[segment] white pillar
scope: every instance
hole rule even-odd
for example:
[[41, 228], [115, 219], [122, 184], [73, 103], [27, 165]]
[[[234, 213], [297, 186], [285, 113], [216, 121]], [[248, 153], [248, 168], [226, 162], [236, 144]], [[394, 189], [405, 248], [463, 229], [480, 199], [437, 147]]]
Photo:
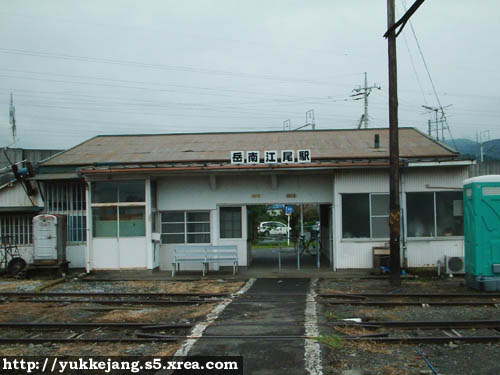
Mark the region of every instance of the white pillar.
[[91, 198], [91, 183], [85, 178], [86, 185], [85, 183], [86, 205], [86, 247], [85, 252], [86, 270], [88, 274], [93, 268], [92, 260], [93, 244], [92, 221]]
[[152, 240], [152, 219], [153, 221], [152, 212], [152, 207], [151, 184], [151, 179], [147, 178], [145, 181], [145, 231], [146, 243], [147, 265], [147, 269], [153, 269], [153, 252], [154, 250]]

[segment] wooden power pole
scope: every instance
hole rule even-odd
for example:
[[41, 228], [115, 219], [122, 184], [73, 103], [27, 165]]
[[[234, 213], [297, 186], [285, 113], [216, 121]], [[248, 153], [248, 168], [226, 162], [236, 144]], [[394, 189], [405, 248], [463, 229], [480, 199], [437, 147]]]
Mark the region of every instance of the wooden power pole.
[[[387, 21], [388, 29], [385, 35], [388, 41], [388, 67], [389, 89], [389, 156], [390, 214], [389, 218], [390, 236], [390, 255], [391, 285], [396, 286], [401, 286], [400, 237], [401, 220], [400, 199], [400, 171], [399, 148], [398, 123], [398, 102], [397, 79], [397, 69], [396, 38], [402, 30], [404, 26], [411, 16], [418, 8], [422, 4], [424, 0], [417, 0], [398, 22], [395, 21], [395, 0], [387, 0]], [[397, 33], [396, 29], [401, 26]]]

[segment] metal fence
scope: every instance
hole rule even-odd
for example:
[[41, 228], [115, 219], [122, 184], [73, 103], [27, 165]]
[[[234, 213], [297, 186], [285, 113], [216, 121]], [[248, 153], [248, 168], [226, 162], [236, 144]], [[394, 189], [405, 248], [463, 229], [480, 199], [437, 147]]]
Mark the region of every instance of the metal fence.
[[469, 170], [470, 172], [470, 177], [480, 176], [483, 175], [500, 174], [500, 161], [487, 161], [482, 163], [478, 162], [477, 164], [471, 166]]

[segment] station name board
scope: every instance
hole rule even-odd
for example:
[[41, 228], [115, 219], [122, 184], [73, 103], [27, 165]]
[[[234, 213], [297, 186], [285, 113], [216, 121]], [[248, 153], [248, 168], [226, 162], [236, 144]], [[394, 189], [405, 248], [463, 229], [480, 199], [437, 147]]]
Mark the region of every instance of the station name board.
[[311, 162], [311, 150], [287, 150], [277, 151], [272, 150], [268, 151], [264, 151], [261, 159], [261, 151], [231, 151], [231, 164], [274, 164], [307, 163]]

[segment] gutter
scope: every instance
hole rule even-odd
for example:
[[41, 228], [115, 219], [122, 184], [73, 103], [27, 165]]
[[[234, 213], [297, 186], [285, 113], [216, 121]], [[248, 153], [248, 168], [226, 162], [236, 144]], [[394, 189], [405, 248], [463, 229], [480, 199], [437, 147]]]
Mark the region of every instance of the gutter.
[[160, 167], [158, 168], [151, 167], [143, 168], [125, 168], [103, 169], [84, 169], [79, 171], [83, 174], [99, 174], [120, 173], [155, 172], [191, 171], [200, 171], [219, 170], [234, 171], [269, 170], [284, 170], [305, 169], [303, 170], [320, 169], [342, 168], [351, 167], [388, 167], [388, 162], [367, 162], [349, 163], [345, 162], [343, 163], [317, 163], [299, 164], [295, 165], [291, 164], [271, 166], [267, 164], [259, 165], [235, 165], [213, 166]]
[[456, 161], [447, 161], [439, 162], [441, 161], [429, 162], [410, 162], [408, 163], [408, 167], [420, 167], [441, 166], [460, 166], [475, 165], [477, 161], [473, 160], [460, 160]]

